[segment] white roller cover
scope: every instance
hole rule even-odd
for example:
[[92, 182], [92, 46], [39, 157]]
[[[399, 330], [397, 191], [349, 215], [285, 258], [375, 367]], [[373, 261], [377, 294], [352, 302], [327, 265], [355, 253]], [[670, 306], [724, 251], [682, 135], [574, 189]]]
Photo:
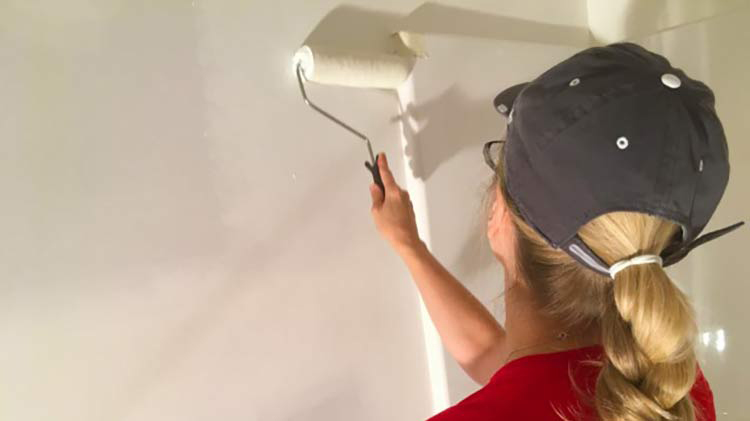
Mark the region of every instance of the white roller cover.
[[307, 80], [323, 84], [357, 87], [395, 89], [408, 77], [415, 63], [415, 58], [396, 54], [383, 54], [371, 55], [359, 53], [338, 51], [329, 49], [304, 45], [295, 54], [293, 60], [295, 72], [297, 64], [301, 64], [303, 75]]

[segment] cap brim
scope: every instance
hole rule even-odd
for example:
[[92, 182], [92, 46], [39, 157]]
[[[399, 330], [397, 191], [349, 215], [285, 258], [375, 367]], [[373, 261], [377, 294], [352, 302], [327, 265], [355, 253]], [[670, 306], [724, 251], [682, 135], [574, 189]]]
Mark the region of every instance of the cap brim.
[[523, 83], [517, 84], [507, 88], [502, 91], [494, 98], [493, 105], [498, 112], [507, 117], [512, 109], [513, 104], [520, 93], [530, 82], [525, 82]]

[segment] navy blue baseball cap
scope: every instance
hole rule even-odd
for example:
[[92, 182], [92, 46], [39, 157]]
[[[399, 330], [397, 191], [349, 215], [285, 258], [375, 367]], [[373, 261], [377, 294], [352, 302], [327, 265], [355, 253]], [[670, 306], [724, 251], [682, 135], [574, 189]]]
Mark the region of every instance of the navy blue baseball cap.
[[728, 148], [723, 128], [714, 108], [715, 96], [709, 87], [672, 66], [666, 58], [629, 41], [584, 49], [531, 80], [504, 89], [494, 100], [494, 107], [507, 118], [507, 134], [503, 157], [507, 190], [525, 220], [555, 248], [561, 248], [578, 261], [593, 270], [608, 276], [610, 267], [584, 243], [577, 233], [584, 224], [600, 215], [615, 211], [636, 211], [659, 216], [679, 224], [681, 230], [661, 254], [665, 266], [676, 263], [697, 246], [738, 228], [742, 222], [699, 236], [717, 207], [727, 185], [729, 174]]

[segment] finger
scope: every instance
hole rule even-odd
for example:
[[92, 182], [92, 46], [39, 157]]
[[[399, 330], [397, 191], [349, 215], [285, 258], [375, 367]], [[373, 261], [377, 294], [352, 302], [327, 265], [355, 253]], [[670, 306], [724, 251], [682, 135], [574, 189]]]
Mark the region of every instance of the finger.
[[399, 187], [396, 182], [388, 166], [387, 160], [385, 154], [386, 153], [381, 153], [378, 163], [380, 170], [381, 178], [386, 189], [386, 191], [398, 189]]
[[372, 209], [380, 208], [384, 199], [383, 194], [379, 186], [372, 182], [369, 187], [371, 195], [372, 203]]

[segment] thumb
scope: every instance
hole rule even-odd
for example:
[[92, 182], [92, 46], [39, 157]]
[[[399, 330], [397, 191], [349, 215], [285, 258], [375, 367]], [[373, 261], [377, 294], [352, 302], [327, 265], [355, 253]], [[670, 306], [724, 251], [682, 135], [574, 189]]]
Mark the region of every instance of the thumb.
[[392, 189], [396, 190], [399, 188], [392, 173], [391, 173], [385, 153], [381, 153], [381, 158], [378, 162], [381, 178], [383, 182], [385, 189], [388, 190]]
[[377, 184], [373, 183], [369, 185], [372, 201], [372, 209], [381, 208], [384, 198], [383, 192]]

